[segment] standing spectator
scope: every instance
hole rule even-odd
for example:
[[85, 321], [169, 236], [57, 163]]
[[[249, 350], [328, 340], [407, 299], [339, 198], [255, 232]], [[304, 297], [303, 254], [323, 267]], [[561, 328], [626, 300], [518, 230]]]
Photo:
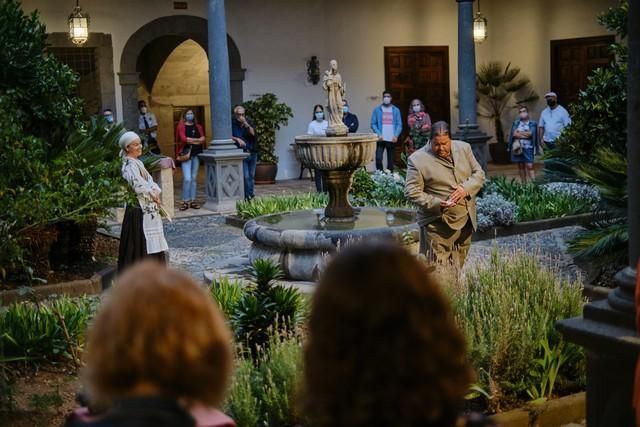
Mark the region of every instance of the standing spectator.
[[138, 126], [139, 130], [144, 136], [143, 142], [145, 148], [149, 148], [149, 151], [155, 154], [161, 154], [157, 140], [157, 135], [158, 123], [154, 113], [148, 111], [145, 100], [139, 100], [138, 105], [139, 111], [140, 113]]
[[371, 129], [377, 134], [378, 138], [376, 149], [376, 168], [383, 171], [383, 157], [385, 150], [387, 155], [387, 168], [392, 172], [394, 168], [394, 145], [397, 141], [402, 131], [402, 122], [400, 110], [395, 105], [391, 104], [392, 97], [389, 91], [383, 91], [383, 103], [374, 109], [371, 118]]
[[181, 167], [183, 175], [183, 187], [182, 198], [183, 202], [179, 209], [183, 211], [189, 208], [200, 209], [200, 205], [196, 203], [197, 180], [199, 167], [199, 159], [198, 154], [203, 153], [203, 145], [206, 149], [206, 138], [202, 126], [197, 123], [193, 110], [189, 109], [184, 111], [182, 120], [177, 124], [176, 135], [178, 140], [176, 144], [177, 158], [181, 163]]
[[115, 120], [114, 115], [112, 110], [107, 108], [103, 110], [102, 115], [102, 116], [106, 123], [105, 128], [105, 130], [109, 131], [110, 130], [115, 126]]
[[256, 140], [255, 124], [249, 119], [246, 116], [245, 108], [240, 105], [236, 105], [233, 110], [234, 116], [232, 120], [232, 138], [235, 144], [245, 152], [250, 154], [243, 161], [244, 191], [245, 200], [249, 200], [254, 198], [255, 174], [258, 154], [258, 150]]
[[439, 121], [432, 126], [432, 137], [429, 144], [411, 155], [408, 160], [405, 189], [406, 197], [418, 207], [417, 220], [421, 230], [420, 243], [420, 252], [427, 255], [430, 260], [439, 263], [451, 263], [462, 268], [471, 244], [471, 236], [477, 226], [475, 197], [482, 187], [485, 179], [485, 174], [475, 158], [470, 146], [467, 142], [450, 140], [447, 122]]
[[520, 178], [523, 183], [535, 179], [535, 172], [534, 165], [535, 155], [539, 153], [539, 148], [537, 133], [537, 123], [529, 118], [529, 112], [527, 106], [519, 106], [519, 119], [515, 120], [511, 128], [508, 141], [508, 149], [511, 153], [511, 161], [518, 164]]
[[230, 333], [218, 307], [208, 294], [186, 273], [164, 268], [152, 262], [145, 262], [134, 267], [118, 279], [117, 285], [110, 289], [90, 327], [86, 353], [86, 368], [83, 380], [87, 386], [92, 406], [102, 406], [108, 408], [102, 414], [77, 414], [66, 423], [71, 427], [126, 427], [130, 426], [185, 427], [205, 426], [232, 427], [236, 424], [215, 408], [222, 404], [230, 376], [233, 360]]
[[350, 111], [347, 99], [343, 99], [343, 122], [348, 128], [349, 133], [356, 133], [360, 124], [356, 115], [350, 112]]
[[165, 262], [165, 251], [169, 250], [164, 236], [163, 225], [161, 215], [160, 189], [139, 159], [142, 153], [142, 144], [139, 136], [134, 132], [129, 131], [124, 133], [119, 140], [121, 150], [120, 154], [123, 159], [122, 175], [129, 185], [130, 195], [130, 201], [126, 206], [120, 237], [118, 261], [118, 272], [120, 273], [133, 264], [145, 258], [154, 258], [161, 262]]
[[[311, 135], [322, 136], [326, 136], [326, 130], [328, 126], [328, 122], [325, 118], [324, 111], [324, 107], [319, 104], [314, 106], [313, 112], [314, 112], [312, 121], [309, 123], [308, 127], [307, 134]], [[325, 185], [323, 181], [322, 176], [319, 170], [315, 169], [314, 174], [315, 183], [317, 192], [322, 192], [326, 191]]]
[[431, 125], [431, 119], [429, 115], [425, 110], [424, 105], [420, 99], [415, 99], [411, 101], [410, 107], [410, 111], [408, 115], [407, 122], [409, 129], [409, 135], [406, 140], [407, 152], [409, 155], [426, 145], [430, 137]]
[[545, 96], [546, 102], [548, 106], [541, 113], [538, 125], [538, 135], [540, 142], [539, 147], [553, 149], [557, 139], [564, 128], [571, 124], [571, 119], [567, 110], [562, 106], [558, 104], [556, 92], [548, 92]]
[[455, 322], [451, 307], [441, 287], [423, 264], [401, 247], [388, 243], [368, 242], [339, 251], [326, 268], [314, 294], [308, 326], [308, 338], [304, 353], [304, 412], [309, 418], [309, 424], [315, 427], [347, 426], [352, 427], [386, 426], [455, 427], [478, 427], [494, 425], [480, 415], [460, 416], [473, 374], [466, 353], [465, 338]]

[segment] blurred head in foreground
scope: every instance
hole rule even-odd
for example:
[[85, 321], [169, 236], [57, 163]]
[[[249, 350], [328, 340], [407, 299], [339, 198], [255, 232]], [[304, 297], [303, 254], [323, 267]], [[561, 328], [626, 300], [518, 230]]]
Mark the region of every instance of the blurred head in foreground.
[[390, 425], [399, 426], [451, 426], [455, 424], [471, 379], [471, 371], [466, 358], [464, 337], [455, 324], [450, 307], [434, 278], [427, 271], [425, 266], [403, 248], [390, 243], [368, 244], [348, 248], [339, 252], [325, 270], [313, 298], [308, 341], [305, 351], [305, 410], [314, 427]]
[[89, 332], [86, 356], [86, 379], [91, 398], [105, 403], [128, 397], [155, 396], [174, 399], [185, 406], [196, 404], [219, 406], [223, 400], [232, 364], [231, 337], [221, 314], [211, 297], [186, 273], [168, 269], [162, 265], [147, 260], [128, 269], [104, 300]]

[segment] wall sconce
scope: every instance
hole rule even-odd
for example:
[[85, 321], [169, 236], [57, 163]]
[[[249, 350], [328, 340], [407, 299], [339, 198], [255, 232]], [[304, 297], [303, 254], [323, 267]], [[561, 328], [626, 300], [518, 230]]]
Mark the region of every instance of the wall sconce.
[[487, 21], [481, 13], [480, 8], [480, 0], [478, 0], [478, 11], [475, 18], [473, 22], [473, 34], [474, 42], [478, 43], [482, 43], [483, 41], [487, 39]]
[[317, 56], [312, 56], [307, 62], [307, 80], [314, 85], [318, 84], [320, 80], [320, 64]]
[[83, 11], [79, 5], [79, 0], [76, 0], [76, 5], [72, 13], [70, 14], [68, 19], [69, 33], [70, 38], [73, 43], [79, 46], [83, 44], [88, 40], [89, 34], [89, 15]]

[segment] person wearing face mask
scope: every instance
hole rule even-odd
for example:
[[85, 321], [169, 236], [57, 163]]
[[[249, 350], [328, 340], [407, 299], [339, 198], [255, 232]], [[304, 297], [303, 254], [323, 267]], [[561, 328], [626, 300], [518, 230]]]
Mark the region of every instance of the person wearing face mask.
[[347, 100], [343, 98], [343, 122], [348, 128], [349, 133], [356, 133], [360, 124], [356, 115], [350, 112], [349, 106]]
[[[322, 105], [318, 104], [313, 107], [313, 120], [308, 124], [307, 134], [311, 135], [320, 136], [326, 136], [326, 131], [328, 127], [328, 122], [325, 118], [324, 112], [324, 108]], [[322, 192], [326, 191], [326, 190], [321, 174], [319, 170], [315, 169], [314, 172], [314, 178], [317, 192]]]
[[112, 109], [103, 109], [102, 116], [106, 123], [105, 127], [104, 127], [106, 131], [108, 131], [112, 129], [115, 125], [115, 120]]
[[519, 107], [519, 117], [512, 125], [508, 140], [508, 150], [511, 154], [511, 161], [518, 165], [520, 178], [523, 183], [535, 179], [535, 174], [534, 163], [535, 155], [539, 153], [538, 145], [537, 127], [537, 123], [529, 118], [529, 112], [527, 107], [523, 105]]
[[407, 122], [409, 129], [409, 134], [406, 140], [406, 150], [408, 155], [421, 148], [427, 144], [430, 136], [431, 124], [431, 119], [429, 115], [425, 110], [424, 105], [420, 99], [415, 99], [411, 101]]
[[146, 103], [143, 99], [138, 102], [139, 113], [140, 112], [138, 127], [140, 133], [144, 136], [143, 141], [145, 148], [149, 148], [149, 151], [155, 154], [161, 154], [157, 140], [157, 135], [158, 123], [154, 113], [148, 111]]
[[232, 138], [237, 147], [250, 155], [243, 160], [244, 192], [244, 196], [246, 200], [254, 198], [255, 175], [258, 153], [258, 149], [256, 141], [256, 137], [255, 124], [250, 119], [246, 117], [246, 113], [245, 108], [241, 105], [236, 105], [233, 110], [232, 127]]
[[383, 91], [383, 103], [374, 109], [371, 118], [371, 130], [378, 135], [378, 140], [376, 148], [376, 169], [383, 170], [383, 157], [385, 150], [387, 154], [387, 168], [392, 172], [394, 167], [394, 145], [397, 141], [402, 131], [402, 122], [400, 110], [396, 106], [391, 103], [392, 99], [390, 91]]
[[554, 148], [557, 139], [564, 128], [571, 124], [571, 119], [566, 109], [562, 106], [558, 104], [556, 92], [548, 92], [545, 96], [546, 102], [548, 106], [542, 112], [538, 124], [538, 135], [540, 143], [540, 147], [549, 148], [549, 149]]
[[439, 264], [452, 264], [457, 267], [462, 267], [471, 244], [472, 232], [477, 229], [476, 206], [475, 197], [484, 184], [485, 174], [475, 157], [468, 143], [450, 139], [448, 124], [442, 120], [433, 124], [431, 139], [427, 145], [416, 151], [408, 158], [405, 188], [405, 195], [417, 208], [417, 221], [420, 228], [420, 252], [426, 255], [430, 261]]
[[199, 159], [198, 155], [206, 148], [206, 138], [202, 126], [198, 124], [192, 109], [186, 109], [183, 114], [183, 118], [178, 124], [176, 130], [176, 159], [181, 162], [181, 167], [183, 175], [183, 187], [182, 198], [183, 202], [179, 209], [183, 211], [190, 208], [195, 209], [200, 209], [200, 205], [196, 201], [197, 180], [199, 165]]

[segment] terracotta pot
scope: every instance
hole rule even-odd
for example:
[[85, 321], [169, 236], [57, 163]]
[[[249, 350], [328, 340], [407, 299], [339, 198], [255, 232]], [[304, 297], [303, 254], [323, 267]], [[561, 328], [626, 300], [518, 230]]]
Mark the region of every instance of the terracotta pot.
[[510, 154], [507, 150], [506, 143], [494, 143], [489, 145], [489, 150], [493, 163], [500, 164], [510, 164]]
[[256, 166], [255, 179], [255, 184], [258, 185], [271, 184], [275, 184], [275, 180], [277, 173], [277, 164], [266, 163], [262, 162], [258, 162]]

